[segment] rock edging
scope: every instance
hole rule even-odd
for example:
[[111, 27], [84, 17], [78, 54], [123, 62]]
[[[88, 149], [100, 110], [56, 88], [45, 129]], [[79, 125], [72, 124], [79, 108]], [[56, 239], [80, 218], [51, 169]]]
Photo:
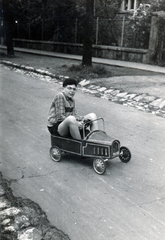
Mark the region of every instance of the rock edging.
[[[112, 88], [106, 89], [108, 88], [100, 86], [92, 84], [91, 85], [90, 80], [83, 79], [85, 80], [80, 81], [79, 83], [79, 87], [82, 92], [91, 94], [97, 97], [99, 97], [116, 103], [125, 105], [131, 107], [133, 107], [141, 111], [143, 111], [154, 114], [161, 117], [165, 118], [165, 99], [160, 98], [146, 94], [142, 93], [135, 93], [125, 92], [119, 89]], [[33, 76], [37, 75], [38, 76], [42, 76], [43, 80], [55, 82], [61, 81], [65, 78], [68, 78], [68, 76], [58, 75], [53, 74], [48, 71], [43, 70], [23, 65], [16, 64], [9, 61], [2, 60], [0, 63], [12, 68], [13, 69], [19, 69], [29, 73]]]
[[48, 220], [46, 215], [39, 206], [39, 205], [35, 203], [28, 199], [25, 199], [14, 197], [11, 190], [9, 181], [5, 180], [0, 172], [0, 239], [3, 240], [43, 240], [71, 240], [68, 236], [61, 231], [56, 228], [57, 227], [52, 226]]
[[165, 118], [165, 99], [159, 98], [158, 97], [149, 95], [145, 93], [135, 93], [125, 92], [118, 89], [114, 89], [114, 88], [107, 89], [104, 87], [94, 85], [90, 85], [90, 80], [84, 80], [79, 83], [83, 92], [88, 93], [107, 100], [120, 104], [126, 105], [127, 106], [134, 107], [139, 110], [154, 114], [161, 117]]

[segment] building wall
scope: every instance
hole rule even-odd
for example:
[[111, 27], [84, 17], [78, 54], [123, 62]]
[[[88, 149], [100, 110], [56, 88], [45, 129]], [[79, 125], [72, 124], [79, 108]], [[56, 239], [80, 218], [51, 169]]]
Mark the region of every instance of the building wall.
[[[135, 62], [146, 63], [146, 56], [149, 50], [131, 48], [117, 47], [113, 46], [93, 45], [93, 52], [92, 56], [95, 57], [110, 59], [128, 61]], [[18, 39], [14, 39], [14, 45], [15, 47], [19, 47], [31, 49], [41, 50], [53, 52], [57, 52], [71, 54], [82, 55], [83, 53], [83, 44], [66, 43], [56, 42], [38, 41], [32, 40]]]

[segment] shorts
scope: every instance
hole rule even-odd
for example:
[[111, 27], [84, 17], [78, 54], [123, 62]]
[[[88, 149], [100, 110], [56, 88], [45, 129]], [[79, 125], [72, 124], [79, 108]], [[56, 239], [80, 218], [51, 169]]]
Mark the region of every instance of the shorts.
[[48, 129], [51, 134], [59, 135], [58, 131], [58, 127], [61, 122], [58, 122], [56, 123], [51, 127], [48, 126]]

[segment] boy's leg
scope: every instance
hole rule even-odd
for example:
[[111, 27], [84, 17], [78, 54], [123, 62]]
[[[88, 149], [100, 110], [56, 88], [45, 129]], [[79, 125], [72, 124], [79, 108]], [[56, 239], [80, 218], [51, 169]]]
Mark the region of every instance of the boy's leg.
[[71, 136], [75, 139], [81, 139], [81, 137], [78, 126], [78, 123], [75, 117], [73, 116], [68, 116], [58, 127], [58, 133], [62, 136], [66, 136], [70, 133]]

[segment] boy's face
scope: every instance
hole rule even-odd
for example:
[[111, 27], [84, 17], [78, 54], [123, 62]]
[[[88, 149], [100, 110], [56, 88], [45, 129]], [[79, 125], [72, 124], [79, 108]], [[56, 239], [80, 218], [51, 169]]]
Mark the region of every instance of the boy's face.
[[72, 98], [73, 98], [76, 92], [77, 88], [73, 83], [72, 85], [67, 85], [66, 88], [65, 86], [63, 91], [67, 97]]

